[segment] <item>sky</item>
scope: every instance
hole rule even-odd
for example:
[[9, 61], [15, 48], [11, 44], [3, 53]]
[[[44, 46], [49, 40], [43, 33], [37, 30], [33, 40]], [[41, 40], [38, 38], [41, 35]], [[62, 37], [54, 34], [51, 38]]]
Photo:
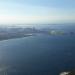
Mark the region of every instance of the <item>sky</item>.
[[0, 24], [43, 24], [58, 23], [75, 23], [75, 0], [0, 0]]

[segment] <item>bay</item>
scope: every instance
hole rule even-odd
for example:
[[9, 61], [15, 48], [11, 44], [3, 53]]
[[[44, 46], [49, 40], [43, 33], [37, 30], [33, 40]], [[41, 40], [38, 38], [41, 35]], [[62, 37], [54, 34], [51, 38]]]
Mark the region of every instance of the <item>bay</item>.
[[54, 36], [50, 35], [45, 35], [41, 34], [41, 35], [32, 36], [23, 38], [13, 39], [8, 40], [0, 41], [0, 74], [3, 75], [58, 75], [62, 72], [64, 71], [68, 71], [74, 69], [75, 69], [75, 36], [69, 35], [58, 35]]

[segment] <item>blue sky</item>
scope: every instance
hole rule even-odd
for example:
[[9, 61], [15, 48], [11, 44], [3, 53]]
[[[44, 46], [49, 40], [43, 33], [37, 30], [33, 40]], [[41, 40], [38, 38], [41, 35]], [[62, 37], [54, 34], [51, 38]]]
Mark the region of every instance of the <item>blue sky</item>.
[[75, 0], [0, 0], [0, 24], [17, 24], [21, 23], [19, 24], [24, 23], [40, 23], [38, 24], [45, 23], [69, 23], [67, 22], [74, 23], [75, 21]]

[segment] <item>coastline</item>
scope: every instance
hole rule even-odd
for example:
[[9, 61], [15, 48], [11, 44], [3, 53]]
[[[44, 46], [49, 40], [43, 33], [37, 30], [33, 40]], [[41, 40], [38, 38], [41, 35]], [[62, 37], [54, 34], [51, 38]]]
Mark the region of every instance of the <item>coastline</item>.
[[11, 39], [15, 39], [27, 37], [34, 36], [32, 35], [26, 35], [28, 36], [24, 35], [26, 36], [14, 37], [10, 38], [0, 39], [0, 41], [10, 40]]

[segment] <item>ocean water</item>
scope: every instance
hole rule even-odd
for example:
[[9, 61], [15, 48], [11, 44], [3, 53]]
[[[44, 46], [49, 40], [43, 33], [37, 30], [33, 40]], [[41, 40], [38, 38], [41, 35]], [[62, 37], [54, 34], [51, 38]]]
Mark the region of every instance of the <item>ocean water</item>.
[[65, 71], [74, 70], [75, 68], [75, 35], [55, 35], [57, 36], [47, 35], [42, 34], [40, 35], [39, 35], [27, 37], [15, 39], [6, 40], [2, 41], [0, 41], [0, 75], [58, 75], [62, 72]]

